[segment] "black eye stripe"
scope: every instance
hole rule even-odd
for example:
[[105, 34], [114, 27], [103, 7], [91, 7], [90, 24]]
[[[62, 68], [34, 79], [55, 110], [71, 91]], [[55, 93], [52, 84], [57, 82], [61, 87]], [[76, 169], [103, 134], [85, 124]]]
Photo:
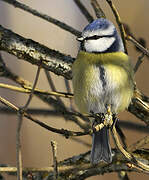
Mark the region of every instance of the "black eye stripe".
[[83, 40], [95, 40], [105, 37], [113, 37], [113, 35], [101, 35], [103, 36], [93, 35], [95, 36], [87, 37]]

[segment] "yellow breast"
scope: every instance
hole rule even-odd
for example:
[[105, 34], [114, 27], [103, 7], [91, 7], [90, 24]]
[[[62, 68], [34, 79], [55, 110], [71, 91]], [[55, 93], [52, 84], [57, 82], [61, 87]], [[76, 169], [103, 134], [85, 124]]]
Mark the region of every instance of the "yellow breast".
[[[114, 104], [112, 110], [117, 112], [122, 111], [129, 105], [131, 98], [133, 94], [133, 71], [128, 57], [125, 53], [121, 52], [111, 53], [97, 54], [80, 51], [73, 65], [72, 71], [73, 73], [73, 81], [74, 95], [76, 104], [81, 112], [85, 113], [91, 110], [100, 111], [98, 112], [104, 111], [105, 106], [106, 102]], [[99, 70], [99, 66], [103, 66], [105, 70], [106, 76], [105, 74], [106, 86], [104, 91], [102, 83], [100, 77]]]

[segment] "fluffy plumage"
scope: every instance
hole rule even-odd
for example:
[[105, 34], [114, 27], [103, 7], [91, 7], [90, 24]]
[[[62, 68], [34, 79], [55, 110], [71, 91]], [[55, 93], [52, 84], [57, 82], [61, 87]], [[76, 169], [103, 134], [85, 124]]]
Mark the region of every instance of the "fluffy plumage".
[[[94, 21], [85, 28], [82, 33], [80, 50], [72, 68], [73, 74], [73, 80], [74, 96], [76, 104], [81, 113], [88, 113], [92, 112], [97, 113], [107, 113], [107, 105], [110, 105], [113, 114], [118, 113], [125, 110], [128, 106], [130, 102], [133, 95], [133, 69], [130, 62], [129, 57], [123, 52], [124, 50], [121, 38], [120, 37], [113, 24], [109, 21], [103, 18]], [[97, 163], [102, 160], [107, 162], [111, 162], [112, 158], [111, 153], [111, 149], [109, 143], [108, 130], [106, 126], [104, 129], [99, 132], [93, 133], [93, 140], [91, 156], [91, 163]]]

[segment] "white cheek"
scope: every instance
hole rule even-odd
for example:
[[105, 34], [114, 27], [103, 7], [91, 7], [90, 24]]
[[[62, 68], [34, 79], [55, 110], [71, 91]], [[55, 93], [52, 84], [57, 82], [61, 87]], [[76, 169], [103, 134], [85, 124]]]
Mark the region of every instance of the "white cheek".
[[84, 44], [85, 50], [88, 52], [103, 52], [107, 50], [109, 47], [110, 49], [110, 46], [114, 43], [115, 39], [114, 37], [108, 38], [110, 37], [105, 37], [95, 40], [86, 40]]

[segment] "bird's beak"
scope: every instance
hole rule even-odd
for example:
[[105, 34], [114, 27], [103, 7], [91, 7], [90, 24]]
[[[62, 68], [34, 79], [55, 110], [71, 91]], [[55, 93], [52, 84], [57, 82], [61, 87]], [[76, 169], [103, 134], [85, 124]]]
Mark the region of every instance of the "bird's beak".
[[76, 40], [80, 42], [81, 42], [85, 39], [82, 37], [77, 37]]

